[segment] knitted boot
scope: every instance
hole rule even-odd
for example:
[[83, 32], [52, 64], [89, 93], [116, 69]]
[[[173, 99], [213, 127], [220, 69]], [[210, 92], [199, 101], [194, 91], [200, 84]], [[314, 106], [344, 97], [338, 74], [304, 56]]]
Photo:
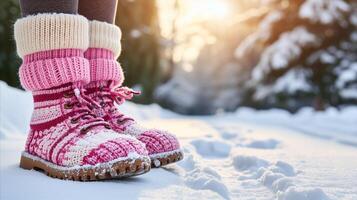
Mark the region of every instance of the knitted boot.
[[88, 21], [83, 17], [78, 15], [60, 14], [40, 14], [20, 19], [15, 23], [15, 38], [19, 56], [24, 59], [19, 71], [22, 87], [33, 92], [34, 108], [30, 125], [31, 129], [21, 158], [20, 167], [27, 169], [41, 169], [49, 176], [63, 179], [82, 180], [82, 181], [114, 178], [141, 174], [147, 172], [150, 168], [150, 160], [144, 145], [133, 137], [118, 134], [110, 129], [110, 125], [101, 118], [96, 116], [90, 108], [97, 105], [85, 95], [81, 85], [90, 82], [90, 72], [88, 60], [84, 58], [83, 54], [89, 43], [88, 32]]
[[85, 53], [85, 57], [89, 60], [91, 71], [91, 83], [86, 86], [88, 96], [101, 105], [101, 109], [96, 110], [97, 115], [102, 117], [111, 124], [111, 126], [116, 132], [134, 136], [139, 140], [145, 144], [152, 162], [152, 166], [157, 167], [181, 160], [183, 158], [183, 154], [180, 148], [178, 140], [172, 135], [166, 131], [158, 130], [146, 129], [138, 125], [133, 119], [123, 115], [117, 108], [115, 104], [121, 104], [127, 99], [131, 98], [136, 92], [125, 87], [115, 87], [121, 85], [124, 79], [122, 70], [118, 62], [116, 62], [116, 58], [120, 55], [121, 49], [120, 41], [121, 33], [120, 29], [114, 25], [102, 22], [92, 21], [90, 24], [90, 47]]

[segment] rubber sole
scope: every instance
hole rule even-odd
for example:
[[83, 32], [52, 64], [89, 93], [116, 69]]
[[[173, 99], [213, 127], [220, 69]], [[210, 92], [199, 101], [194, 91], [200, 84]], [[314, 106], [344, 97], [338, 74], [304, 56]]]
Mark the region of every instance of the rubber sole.
[[23, 153], [21, 157], [20, 167], [24, 169], [30, 170], [34, 169], [35, 170], [42, 171], [48, 176], [64, 180], [85, 181], [94, 181], [101, 180], [114, 179], [128, 177], [143, 174], [150, 171], [150, 158], [146, 156], [141, 157], [134, 159], [129, 158], [124, 160], [112, 161], [108, 163], [102, 163], [92, 166], [88, 165], [84, 166], [72, 167], [67, 167], [57, 166], [42, 159], [38, 157], [31, 155], [27, 153]]
[[183, 152], [180, 150], [176, 150], [174, 151], [168, 152], [156, 154], [154, 155], [149, 155], [151, 160], [151, 167], [157, 168], [173, 163], [177, 162], [183, 159]]

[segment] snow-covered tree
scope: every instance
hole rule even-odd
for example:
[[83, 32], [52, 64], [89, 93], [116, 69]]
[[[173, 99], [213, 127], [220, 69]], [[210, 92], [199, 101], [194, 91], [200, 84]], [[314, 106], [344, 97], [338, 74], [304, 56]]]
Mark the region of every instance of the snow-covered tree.
[[[335, 0], [302, 0], [300, 1], [291, 1], [284, 7], [279, 7], [262, 21], [260, 29], [245, 39], [236, 51], [237, 60], [243, 60], [252, 56], [251, 54], [258, 55], [258, 62], [252, 64], [251, 79], [246, 86], [248, 95], [245, 100], [245, 104], [261, 107], [279, 107], [294, 110], [306, 105], [314, 106], [318, 110], [330, 105], [335, 106], [347, 103], [357, 103], [356, 93], [357, 95], [355, 64], [357, 57], [356, 48], [357, 44], [355, 39], [356, 31], [356, 5], [353, 1]], [[256, 49], [258, 44], [264, 46], [252, 53], [251, 49]]]
[[[161, 103], [180, 112], [189, 113], [213, 113], [220, 109], [231, 110], [239, 106], [251, 106], [259, 108], [265, 108], [278, 107], [293, 111], [305, 106], [311, 106], [317, 109], [323, 109], [328, 106], [336, 106], [353, 103], [357, 103], [357, 80], [356, 67], [357, 53], [356, 2], [349, 0], [298, 0], [294, 1], [280, 0], [263, 0], [254, 2], [255, 6], [243, 1], [249, 5], [244, 14], [232, 17], [229, 23], [222, 23], [211, 27], [212, 22], [202, 25], [206, 31], [216, 39], [214, 43], [204, 45], [193, 62], [189, 64], [190, 71], [185, 73], [186, 63], [177, 63], [179, 67], [171, 80], [156, 90], [156, 96]], [[235, 22], [237, 18], [241, 20], [237, 25]], [[186, 54], [190, 51], [186, 49]]]

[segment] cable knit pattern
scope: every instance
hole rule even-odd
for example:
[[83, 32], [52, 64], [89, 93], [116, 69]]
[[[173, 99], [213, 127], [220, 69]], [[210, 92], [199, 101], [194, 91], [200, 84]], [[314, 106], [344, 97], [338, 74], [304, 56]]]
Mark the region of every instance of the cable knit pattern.
[[107, 49], [113, 52], [115, 60], [117, 58], [118, 58], [121, 52], [121, 46], [120, 42], [122, 34], [120, 28], [112, 24], [107, 23], [94, 20], [89, 22], [90, 28], [90, 42], [89, 47], [94, 48], [98, 48]]
[[76, 49], [87, 50], [89, 43], [89, 28], [87, 19], [80, 15], [62, 14], [37, 14], [39, 15], [30, 16], [17, 20], [14, 26], [14, 32], [18, 54], [21, 58], [25, 55], [31, 54], [37, 52], [49, 50], [71, 48]]

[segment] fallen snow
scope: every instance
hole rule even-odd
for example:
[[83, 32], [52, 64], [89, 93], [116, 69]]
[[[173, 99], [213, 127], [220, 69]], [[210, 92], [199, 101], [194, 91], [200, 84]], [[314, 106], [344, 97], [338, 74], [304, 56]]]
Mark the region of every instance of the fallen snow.
[[0, 81], [0, 199], [66, 199], [70, 198], [93, 199], [215, 199], [267, 199], [290, 200], [322, 200], [357, 199], [357, 111], [357, 106], [339, 109], [331, 108], [323, 112], [316, 112], [309, 108], [304, 108], [294, 115], [284, 111], [275, 109], [264, 111], [258, 111], [247, 108], [240, 108], [236, 112], [203, 117], [186, 117], [163, 109], [156, 105], [144, 106], [127, 102], [122, 108], [123, 112], [130, 113], [148, 127], [162, 127], [175, 133], [181, 141], [185, 154], [185, 159], [176, 164], [159, 169], [153, 169], [148, 173], [141, 176], [119, 180], [113, 180], [97, 182], [80, 182], [64, 181], [50, 178], [39, 172], [22, 170], [18, 166], [19, 158], [25, 142], [27, 126], [31, 113], [32, 101], [30, 94], [11, 88]]

